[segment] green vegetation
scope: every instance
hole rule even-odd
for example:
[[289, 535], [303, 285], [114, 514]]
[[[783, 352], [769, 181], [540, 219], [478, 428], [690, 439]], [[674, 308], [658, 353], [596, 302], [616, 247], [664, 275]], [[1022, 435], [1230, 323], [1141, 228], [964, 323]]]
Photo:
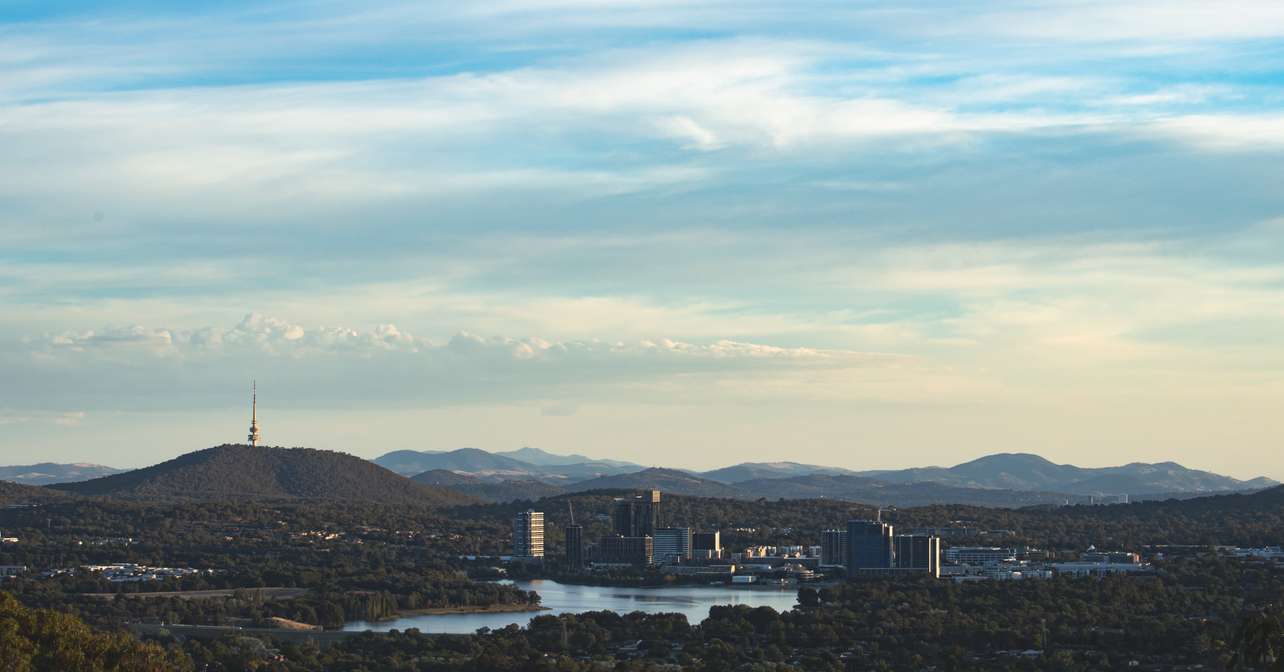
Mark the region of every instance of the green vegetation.
[[75, 617], [56, 611], [26, 608], [10, 595], [0, 592], [0, 670], [7, 672], [39, 672], [56, 670], [60, 672], [155, 672], [192, 669], [191, 663], [183, 654], [165, 649], [155, 644], [141, 642], [123, 633], [95, 631]]
[[[216, 625], [258, 625], [275, 616], [333, 628], [348, 620], [372, 620], [389, 617], [402, 610], [503, 605], [526, 607], [533, 599], [528, 593], [498, 584], [472, 581], [454, 559], [464, 553], [499, 553], [505, 540], [503, 526], [469, 521], [456, 522], [432, 508], [368, 503], [304, 502], [162, 503], [94, 499], [69, 501], [37, 507], [0, 511], [0, 527], [22, 536], [23, 543], [0, 549], [0, 563], [39, 568], [72, 568], [87, 564], [125, 563], [217, 570], [212, 574], [148, 583], [111, 583], [94, 574], [77, 573], [42, 579], [31, 575], [7, 581], [4, 586], [30, 605], [67, 609], [95, 623], [112, 624], [139, 621]], [[176, 597], [124, 598], [136, 592], [239, 589], [228, 596], [195, 600]], [[255, 588], [306, 588], [304, 596], [287, 599], [263, 599]], [[121, 594], [121, 599], [99, 599], [87, 595], [106, 592]]]

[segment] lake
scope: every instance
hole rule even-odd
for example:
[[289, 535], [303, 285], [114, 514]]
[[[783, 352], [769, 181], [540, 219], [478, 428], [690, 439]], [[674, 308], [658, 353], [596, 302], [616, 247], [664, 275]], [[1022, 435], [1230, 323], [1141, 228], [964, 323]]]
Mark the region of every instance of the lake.
[[796, 603], [796, 589], [736, 588], [725, 586], [682, 586], [651, 588], [567, 585], [548, 580], [514, 582], [518, 588], [539, 592], [545, 611], [535, 612], [446, 614], [409, 616], [380, 622], [352, 622], [345, 625], [344, 630], [355, 631], [367, 630], [382, 631], [416, 628], [425, 633], [470, 634], [483, 627], [497, 629], [513, 624], [526, 625], [534, 616], [607, 610], [623, 613], [638, 611], [650, 613], [683, 613], [692, 625], [707, 618], [710, 607], [720, 605], [770, 606], [780, 612], [792, 609]]

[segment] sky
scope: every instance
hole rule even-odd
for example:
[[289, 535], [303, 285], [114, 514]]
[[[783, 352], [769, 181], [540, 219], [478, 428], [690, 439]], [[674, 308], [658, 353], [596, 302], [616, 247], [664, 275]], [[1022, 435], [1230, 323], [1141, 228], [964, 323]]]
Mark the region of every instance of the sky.
[[0, 1], [0, 464], [85, 461], [132, 468], [219, 443], [245, 441], [251, 380], [257, 380], [264, 442], [376, 456], [390, 450], [530, 447], [691, 469], [777, 459], [857, 468], [950, 465], [993, 452], [1031, 452], [1083, 467], [1170, 460], [1245, 478], [1284, 475], [1284, 6], [1277, 1], [713, 2], [550, 0], [483, 2], [44, 2]]

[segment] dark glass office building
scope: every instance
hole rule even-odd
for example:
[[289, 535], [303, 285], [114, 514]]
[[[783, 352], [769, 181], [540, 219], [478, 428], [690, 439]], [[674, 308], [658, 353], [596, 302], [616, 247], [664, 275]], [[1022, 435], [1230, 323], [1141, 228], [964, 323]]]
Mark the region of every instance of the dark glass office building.
[[926, 535], [899, 535], [894, 538], [894, 560], [896, 569], [917, 570], [926, 572], [935, 577], [940, 577], [940, 539], [934, 536]]
[[584, 547], [582, 533], [582, 526], [578, 525], [568, 525], [564, 528], [565, 536], [565, 540], [566, 558], [567, 566], [573, 569], [579, 569], [583, 567], [585, 563], [584, 554]]
[[854, 574], [857, 570], [868, 569], [889, 569], [894, 568], [893, 526], [879, 521], [861, 520], [852, 520], [847, 523], [847, 566], [849, 573]]

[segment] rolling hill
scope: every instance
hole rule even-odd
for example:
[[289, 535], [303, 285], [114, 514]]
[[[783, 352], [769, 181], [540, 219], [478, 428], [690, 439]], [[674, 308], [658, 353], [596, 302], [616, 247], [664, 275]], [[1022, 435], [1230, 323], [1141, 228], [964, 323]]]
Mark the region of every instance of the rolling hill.
[[[526, 448], [505, 454], [488, 452], [473, 447], [442, 452], [401, 450], [385, 454], [372, 461], [401, 475], [410, 476], [434, 470], [447, 470], [495, 482], [507, 480], [535, 480], [556, 484], [561, 484], [603, 476], [639, 471], [642, 467], [628, 463], [605, 460], [592, 460], [578, 456], [559, 456], [536, 449]], [[537, 460], [538, 464], [514, 458], [513, 453]], [[575, 459], [589, 460], [584, 462]]]
[[441, 452], [402, 450], [388, 453], [373, 460], [374, 463], [402, 475], [409, 476], [435, 470], [446, 470], [473, 475], [502, 475], [519, 476], [531, 474], [533, 465], [517, 460], [474, 448], [462, 448], [456, 450]]
[[487, 481], [474, 476], [439, 469], [412, 476], [411, 480], [426, 485], [443, 487], [489, 503], [500, 503], [521, 500], [535, 500], [563, 493], [562, 487], [534, 480], [523, 480]]
[[1154, 464], [1136, 463], [1113, 467], [1089, 468], [1056, 464], [1037, 455], [1021, 453], [1001, 453], [987, 456], [948, 468], [934, 467], [856, 472], [861, 476], [894, 483], [934, 482], [958, 487], [1060, 492], [1076, 495], [1141, 495], [1157, 493], [1209, 493], [1251, 490], [1272, 486], [1276, 483], [1268, 479], [1239, 480], [1205, 471], [1190, 469], [1172, 462]]
[[579, 492], [591, 490], [637, 490], [657, 488], [666, 493], [710, 497], [737, 498], [745, 496], [743, 491], [736, 487], [709, 480], [677, 469], [651, 468], [632, 473], [600, 477], [575, 483], [565, 489], [569, 492]]
[[759, 479], [736, 483], [735, 487], [748, 497], [775, 499], [805, 499], [824, 498], [876, 505], [908, 507], [942, 504], [957, 504], [1011, 508], [1041, 504], [1085, 503], [1087, 498], [1061, 493], [988, 488], [961, 487], [932, 482], [894, 483], [853, 475], [812, 474], [788, 478]]
[[769, 462], [765, 463], [744, 463], [700, 473], [701, 477], [723, 483], [731, 484], [758, 479], [787, 478], [817, 474], [835, 475], [854, 473], [849, 470], [837, 468], [791, 462]]
[[38, 464], [17, 466], [0, 466], [0, 481], [5, 481], [30, 485], [46, 485], [58, 483], [83, 481], [122, 472], [122, 470], [95, 464], [79, 463], [75, 464], [39, 463]]
[[313, 498], [335, 500], [358, 500], [405, 504], [449, 505], [470, 502], [469, 497], [448, 489], [416, 483], [360, 458], [343, 453], [302, 448], [258, 448], [242, 445], [223, 445], [186, 454], [172, 460], [145, 468], [81, 482], [60, 484], [48, 487], [78, 494], [149, 498], [216, 499]]
[[933, 467], [855, 472], [846, 469], [786, 461], [738, 464], [701, 473], [667, 468], [644, 469], [628, 463], [589, 459], [579, 455], [558, 455], [532, 447], [499, 454], [471, 448], [442, 452], [397, 451], [375, 460], [402, 472], [427, 465], [415, 477], [417, 481], [453, 489], [493, 502], [533, 499], [571, 492], [657, 488], [676, 494], [745, 499], [780, 499], [825, 498], [863, 503], [900, 506], [952, 503], [996, 507], [1017, 507], [1042, 504], [1086, 503], [1106, 497], [1145, 499], [1186, 498], [1220, 493], [1253, 491], [1276, 484], [1268, 479], [1240, 480], [1167, 462], [1156, 464], [1134, 463], [1116, 467], [1090, 468], [1057, 464], [1033, 454], [1009, 453], [991, 455], [950, 467]]
[[476, 477], [443, 469], [435, 469], [412, 476], [410, 480], [426, 485], [453, 488], [461, 486], [466, 487], [472, 487], [482, 482]]
[[590, 458], [579, 454], [561, 455], [549, 452], [541, 449], [529, 447], [525, 447], [515, 450], [498, 452], [493, 454], [511, 458], [533, 465], [542, 466], [599, 465], [606, 468], [640, 470], [643, 466], [632, 463], [618, 460]]

